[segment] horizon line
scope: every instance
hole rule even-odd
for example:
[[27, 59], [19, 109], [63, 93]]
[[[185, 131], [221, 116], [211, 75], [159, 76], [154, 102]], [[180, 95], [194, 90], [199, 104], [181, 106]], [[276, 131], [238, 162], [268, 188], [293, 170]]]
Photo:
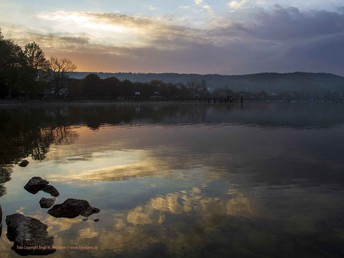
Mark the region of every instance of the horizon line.
[[282, 72], [257, 72], [253, 73], [235, 74], [231, 74], [211, 73], [189, 73], [169, 72], [128, 72], [130, 71], [122, 72], [124, 71], [118, 72], [98, 71], [75, 71], [69, 73], [77, 73], [100, 74], [100, 73], [107, 74], [168, 74], [189, 75], [197, 75], [206, 76], [210, 75], [229, 76], [245, 76], [249, 75], [270, 74], [281, 74], [279, 75], [288, 74], [295, 74], [299, 73], [310, 74], [324, 74], [333, 75], [341, 77], [344, 77], [344, 75], [339, 75], [335, 73], [329, 72], [310, 72], [302, 71]]

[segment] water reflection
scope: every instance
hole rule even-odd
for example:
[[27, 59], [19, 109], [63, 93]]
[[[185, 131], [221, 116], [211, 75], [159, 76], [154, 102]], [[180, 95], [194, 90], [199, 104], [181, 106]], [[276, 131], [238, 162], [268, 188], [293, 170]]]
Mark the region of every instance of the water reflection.
[[175, 192], [153, 198], [145, 203], [127, 211], [115, 212], [107, 212], [102, 216], [101, 223], [73, 221], [68, 220], [63, 222], [49, 218], [45, 222], [52, 226], [56, 242], [59, 246], [68, 245], [72, 239], [82, 246], [97, 246], [96, 250], [90, 251], [89, 257], [114, 257], [118, 256], [133, 257], [153, 257], [161, 255], [168, 257], [177, 257], [181, 256], [194, 257], [255, 257], [259, 256], [276, 257], [283, 253], [288, 257], [320, 257], [325, 256], [334, 250], [341, 255], [344, 250], [341, 244], [341, 234], [335, 227], [343, 228], [343, 222], [339, 219], [323, 220], [321, 216], [315, 221], [306, 217], [291, 217], [285, 222], [280, 219], [271, 219], [261, 215], [262, 205], [259, 201], [250, 198], [241, 193], [231, 194], [231, 198], [225, 199], [208, 197], [199, 189], [195, 188], [190, 191]]
[[0, 197], [6, 194], [6, 189], [4, 185], [7, 181], [11, 180], [11, 175], [12, 171], [11, 167], [7, 166], [1, 166], [0, 164]]
[[222, 236], [219, 226], [228, 223], [237, 223], [235, 217], [250, 218], [256, 216], [256, 210], [259, 209], [259, 204], [253, 202], [240, 193], [234, 198], [227, 199], [211, 198], [204, 196], [201, 189], [194, 188], [190, 191], [175, 192], [153, 198], [146, 203], [126, 211], [116, 212], [108, 212], [102, 216], [101, 223], [94, 223], [93, 221], [83, 222], [79, 220], [69, 220], [61, 221], [48, 216], [43, 222], [50, 225], [51, 232], [55, 237], [55, 245], [64, 246], [69, 244], [71, 239], [80, 246], [97, 246], [97, 250], [92, 252], [92, 257], [104, 257], [105, 252], [107, 257], [112, 257], [118, 255], [151, 257], [152, 253], [158, 252], [164, 246], [164, 255], [173, 256], [190, 254], [190, 257], [198, 257], [210, 242], [206, 234], [216, 235], [216, 232], [220, 234], [217, 238]]
[[[70, 104], [37, 106], [33, 108], [24, 107], [0, 108], [0, 114], [1, 128], [4, 133], [15, 133], [19, 130], [34, 132], [37, 128], [47, 128], [43, 125], [48, 125], [53, 128], [84, 124], [95, 131], [104, 125], [143, 124], [163, 124], [167, 125], [178, 124], [195, 124], [199, 123], [214, 124], [224, 123], [250, 125], [268, 127], [309, 128], [321, 128], [342, 125], [344, 121], [342, 114], [344, 110], [343, 104], [337, 103], [248, 103], [243, 106], [231, 105], [211, 105], [195, 103], [124, 103], [120, 104]], [[61, 136], [55, 135], [58, 139], [66, 139], [60, 130]]]
[[[344, 255], [343, 190], [344, 180], [342, 155], [344, 148], [342, 104], [330, 103], [316, 103], [246, 104], [242, 106], [212, 105], [192, 103], [128, 103], [124, 104], [50, 105], [45, 107], [0, 109], [0, 136], [4, 147], [0, 148], [1, 177], [0, 182], [1, 200], [5, 215], [21, 212], [37, 219], [46, 224], [56, 246], [81, 246], [78, 250], [57, 250], [50, 257], [159, 257], [339, 257]], [[70, 198], [87, 200], [101, 210], [85, 221], [81, 217], [71, 218], [55, 218], [39, 207], [39, 200], [46, 196], [44, 192], [29, 196], [22, 187], [32, 176], [40, 176], [52, 182], [61, 193], [56, 202], [61, 203]], [[5, 257], [18, 257], [9, 251], [12, 244], [2, 237], [0, 244], [0, 254]], [[31, 161], [25, 169], [16, 165], [23, 157]]]

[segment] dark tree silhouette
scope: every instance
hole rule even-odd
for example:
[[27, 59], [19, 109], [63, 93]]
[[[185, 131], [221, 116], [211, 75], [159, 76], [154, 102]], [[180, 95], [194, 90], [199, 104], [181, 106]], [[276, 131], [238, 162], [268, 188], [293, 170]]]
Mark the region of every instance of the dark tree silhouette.
[[33, 42], [26, 45], [25, 46], [24, 53], [27, 58], [29, 63], [33, 69], [40, 70], [47, 70], [48, 66], [49, 68], [49, 63], [46, 59], [44, 53], [40, 47], [37, 43]]
[[[22, 97], [28, 98], [30, 97], [43, 96], [44, 88], [48, 85], [49, 79], [48, 75], [49, 63], [46, 59], [42, 50], [38, 44], [34, 42], [26, 45], [24, 50], [12, 41], [4, 38], [0, 30], [0, 97], [17, 97], [15, 98]], [[55, 69], [55, 65], [51, 67]]]
[[86, 97], [90, 98], [94, 97], [93, 98], [99, 97], [99, 95], [102, 95], [102, 92], [100, 92], [100, 79], [98, 75], [92, 73], [88, 75], [80, 82], [82, 90], [83, 88], [83, 93]]
[[44, 53], [38, 44], [34, 42], [25, 45], [24, 52], [30, 66], [34, 69], [37, 81], [38, 80], [42, 80], [47, 77], [47, 72], [49, 68], [49, 63], [46, 59]]
[[65, 89], [67, 85], [66, 85], [69, 71], [70, 72], [72, 72], [76, 69], [76, 65], [72, 63], [73, 62], [69, 59], [65, 58], [60, 59], [53, 57], [52, 56], [49, 62], [49, 71], [51, 80], [53, 84], [53, 94], [57, 97], [63, 96], [65, 94], [62, 89]]
[[13, 92], [16, 90], [19, 91], [23, 85], [23, 80], [26, 76], [27, 72], [26, 68], [28, 67], [24, 53], [20, 47], [10, 40], [6, 40], [0, 32], [0, 78], [2, 82], [3, 92], [7, 92], [7, 97], [11, 97]]

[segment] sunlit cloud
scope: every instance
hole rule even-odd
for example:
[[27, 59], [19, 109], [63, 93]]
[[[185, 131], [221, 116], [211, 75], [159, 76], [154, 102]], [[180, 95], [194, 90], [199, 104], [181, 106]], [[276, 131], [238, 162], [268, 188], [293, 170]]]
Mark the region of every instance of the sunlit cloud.
[[[105, 46], [108, 48], [114, 47], [133, 48], [142, 48], [154, 46], [157, 49], [170, 49], [183, 47], [183, 45], [174, 43], [175, 40], [194, 41], [207, 41], [211, 40], [207, 34], [207, 30], [198, 29], [186, 27], [180, 24], [180, 22], [174, 19], [166, 17], [153, 17], [130, 16], [117, 13], [71, 12], [59, 11], [59, 12], [40, 14], [38, 16], [39, 18], [53, 23], [52, 27], [56, 30], [55, 37], [62, 41], [70, 39], [77, 39], [84, 43], [95, 46]], [[162, 39], [168, 44], [160, 44]]]
[[140, 21], [125, 19], [125, 16], [117, 15], [113, 15], [110, 21], [104, 14], [77, 12], [71, 12], [59, 11], [59, 12], [40, 14], [39, 13], [38, 18], [54, 23], [53, 26], [58, 33], [69, 34], [74, 35], [72, 34], [86, 35], [91, 39], [90, 43], [97, 44], [123, 46], [144, 46], [146, 42], [143, 37], [148, 30], [147, 27], [140, 25]]
[[243, 6], [246, 2], [245, 0], [233, 0], [228, 3], [228, 4], [230, 8], [236, 10], [242, 8]]

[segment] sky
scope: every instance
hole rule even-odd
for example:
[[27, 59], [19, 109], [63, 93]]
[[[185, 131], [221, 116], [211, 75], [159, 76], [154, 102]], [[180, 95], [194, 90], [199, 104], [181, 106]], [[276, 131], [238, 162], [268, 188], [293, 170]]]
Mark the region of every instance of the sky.
[[244, 74], [266, 72], [292, 72], [296, 71], [315, 72], [328, 72], [344, 76], [344, 0], [309, 0], [305, 1], [289, 0], [123, 0], [71, 0], [0, 0], [0, 27], [3, 34], [21, 46], [33, 41], [39, 44], [48, 57], [67, 57], [75, 63], [78, 71], [95, 72], [167, 72], [213, 74]]

